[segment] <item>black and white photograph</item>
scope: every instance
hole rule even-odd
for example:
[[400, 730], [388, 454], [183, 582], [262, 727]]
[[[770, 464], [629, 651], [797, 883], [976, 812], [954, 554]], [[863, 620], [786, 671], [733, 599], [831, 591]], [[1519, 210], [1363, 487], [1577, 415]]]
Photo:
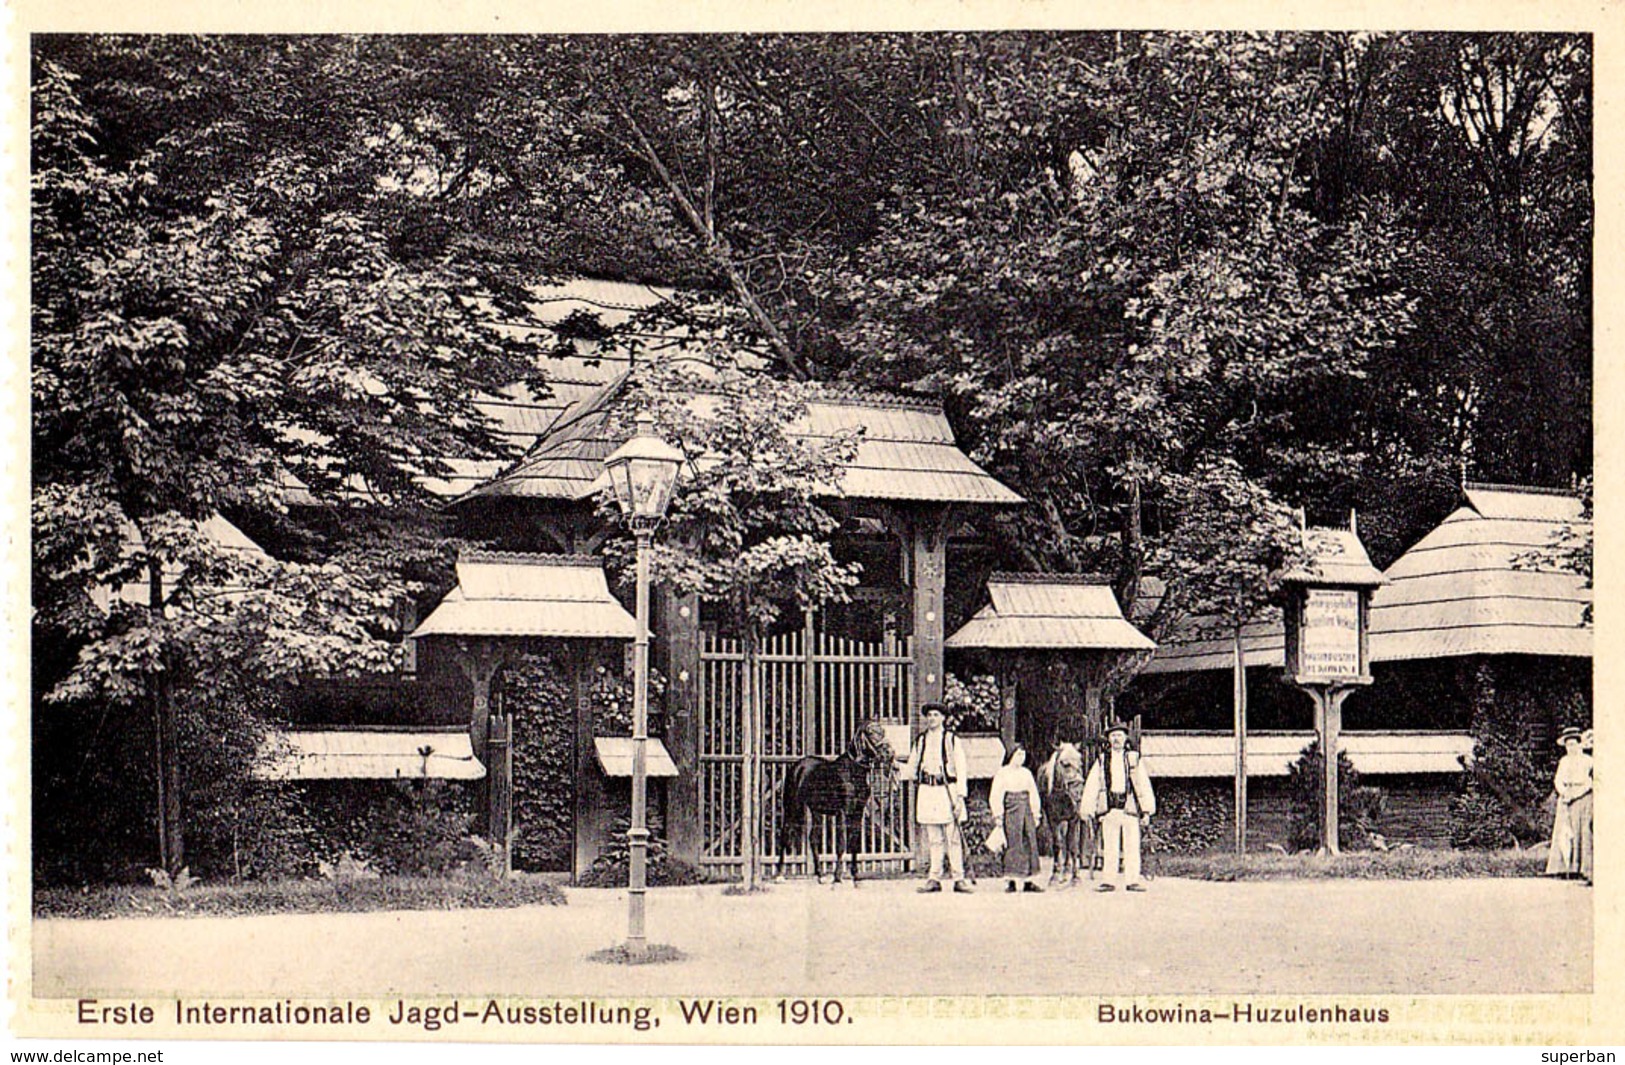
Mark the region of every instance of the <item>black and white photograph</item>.
[[1598, 35], [1560, 29], [965, 29], [574, 33], [34, 33], [21, 41], [27, 72], [27, 371], [29, 440], [14, 436], [19, 586], [13, 830], [12, 1034], [112, 1041], [237, 1039], [486, 1042], [1621, 1043], [1602, 932], [1619, 932], [1608, 817], [1597, 845], [1594, 706], [1594, 133]]

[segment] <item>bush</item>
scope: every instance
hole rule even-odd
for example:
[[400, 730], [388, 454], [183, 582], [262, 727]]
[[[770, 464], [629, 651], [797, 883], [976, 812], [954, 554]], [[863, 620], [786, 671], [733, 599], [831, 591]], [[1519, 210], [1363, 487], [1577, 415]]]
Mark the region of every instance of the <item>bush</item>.
[[1511, 817], [1505, 804], [1483, 790], [1475, 781], [1469, 780], [1462, 792], [1453, 799], [1450, 808], [1450, 829], [1451, 845], [1455, 847], [1485, 850], [1501, 849], [1512, 845], [1516, 839]]
[[[77, 703], [36, 707], [33, 751], [35, 876], [40, 883], [141, 882], [144, 868], [157, 864], [152, 710], [145, 705], [89, 700]], [[320, 841], [298, 785], [259, 780], [250, 775], [257, 761], [276, 752], [267, 745], [277, 689], [266, 684], [247, 684], [227, 673], [211, 686], [191, 687], [177, 694], [174, 708], [180, 765], [185, 863], [197, 876], [211, 880], [250, 880], [302, 875], [314, 868]]]
[[1548, 839], [1553, 822], [1541, 808], [1552, 792], [1552, 773], [1561, 752], [1549, 740], [1562, 725], [1586, 726], [1592, 719], [1589, 666], [1574, 671], [1548, 662], [1536, 661], [1476, 665], [1470, 678], [1474, 709], [1472, 727], [1476, 740], [1473, 761], [1463, 790], [1451, 808], [1451, 843], [1463, 847], [1496, 848]]
[[[1318, 738], [1302, 751], [1299, 760], [1289, 768], [1288, 792], [1292, 806], [1289, 842], [1293, 850], [1315, 850], [1321, 838], [1324, 786], [1323, 762]], [[1361, 850], [1371, 847], [1371, 835], [1376, 829], [1382, 813], [1383, 801], [1380, 789], [1360, 786], [1358, 774], [1345, 751], [1338, 751], [1338, 846], [1344, 850]]]
[[372, 867], [385, 874], [420, 876], [442, 875], [465, 863], [482, 861], [482, 852], [471, 836], [472, 818], [464, 792], [440, 780], [393, 782], [388, 798], [376, 807], [362, 842], [362, 855]]
[[277, 757], [282, 752], [271, 741], [267, 693], [239, 693], [237, 699], [209, 697], [209, 705], [188, 708], [177, 714], [182, 765], [184, 833], [187, 863], [202, 879], [259, 880], [301, 876], [311, 870], [320, 846], [315, 825], [297, 783], [256, 780], [249, 774], [259, 762]]
[[1230, 844], [1234, 839], [1233, 786], [1230, 782], [1190, 780], [1168, 780], [1155, 782], [1157, 813], [1150, 820], [1144, 836], [1145, 853], [1169, 852], [1195, 853]]
[[[600, 851], [591, 868], [579, 878], [578, 885], [584, 887], [627, 887], [630, 882], [630, 820], [629, 816], [619, 818], [611, 824]], [[679, 886], [704, 883], [706, 879], [702, 872], [687, 862], [669, 855], [663, 835], [661, 818], [651, 810], [646, 818], [650, 833], [646, 856], [646, 882], [648, 886]]]

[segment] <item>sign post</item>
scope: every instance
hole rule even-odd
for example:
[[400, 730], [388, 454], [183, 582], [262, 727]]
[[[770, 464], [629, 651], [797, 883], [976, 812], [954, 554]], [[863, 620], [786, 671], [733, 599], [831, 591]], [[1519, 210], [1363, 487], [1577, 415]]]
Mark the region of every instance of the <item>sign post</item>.
[[1371, 563], [1358, 537], [1356, 518], [1351, 514], [1349, 529], [1312, 528], [1304, 530], [1305, 565], [1284, 575], [1285, 602], [1286, 671], [1289, 681], [1306, 692], [1315, 703], [1315, 726], [1323, 762], [1323, 795], [1319, 853], [1339, 854], [1338, 754], [1343, 701], [1356, 687], [1370, 684], [1368, 624], [1372, 591], [1386, 581]]

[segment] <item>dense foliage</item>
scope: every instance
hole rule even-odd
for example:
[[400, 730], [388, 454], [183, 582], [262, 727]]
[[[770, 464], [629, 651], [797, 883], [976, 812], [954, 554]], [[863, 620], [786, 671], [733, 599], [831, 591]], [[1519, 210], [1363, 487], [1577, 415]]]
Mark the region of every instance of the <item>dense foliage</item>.
[[1553, 772], [1562, 752], [1553, 740], [1564, 726], [1588, 727], [1592, 724], [1590, 692], [1575, 674], [1581, 671], [1541, 662], [1512, 660], [1503, 663], [1474, 665], [1464, 680], [1472, 689], [1474, 751], [1462, 790], [1452, 803], [1449, 822], [1453, 845], [1489, 849], [1529, 845], [1550, 838], [1553, 827]]
[[1232, 782], [1202, 779], [1187, 780], [1172, 779], [1155, 782], [1158, 813], [1147, 824], [1144, 836], [1146, 853], [1150, 854], [1173, 853], [1197, 853], [1234, 847], [1235, 831], [1235, 802]]
[[[471, 400], [519, 381], [545, 393], [532, 334], [493, 323], [527, 318], [526, 291], [545, 278], [586, 274], [660, 283], [681, 292], [627, 331], [673, 330], [713, 349], [721, 375], [703, 383], [739, 430], [670, 406], [662, 424], [688, 447], [727, 457], [695, 468], [662, 574], [729, 606], [746, 632], [768, 623], [781, 601], [839, 598], [854, 574], [828, 553], [832, 520], [814, 491], [856, 442], [784, 439], [806, 381], [926, 392], [943, 400], [960, 443], [1030, 505], [977, 521], [1003, 567], [1108, 573], [1130, 610], [1148, 574], [1163, 581], [1144, 626], [1160, 637], [1194, 612], [1234, 619], [1251, 612], [1294, 547], [1294, 507], [1325, 523], [1355, 507], [1381, 566], [1449, 510], [1459, 478], [1563, 486], [1591, 472], [1592, 60], [1589, 38], [1562, 34], [1112, 33], [655, 37], [35, 37], [32, 58], [32, 421], [36, 733], [59, 747], [36, 755], [36, 771], [72, 786], [52, 801], [81, 804], [113, 738], [160, 801], [164, 865], [178, 872], [182, 808], [236, 800], [182, 771], [182, 737], [229, 734], [211, 777], [243, 779], [262, 729], [210, 693], [392, 667], [404, 599], [443, 580], [447, 545], [428, 517], [425, 483], [457, 460], [505, 454]], [[223, 514], [271, 553], [224, 549], [208, 523]], [[1589, 573], [1590, 543], [1554, 544], [1552, 562]], [[240, 841], [253, 826], [202, 819], [187, 832]], [[639, 383], [654, 408], [673, 371], [651, 367]], [[1096, 684], [1119, 691], [1140, 663], [1129, 657]], [[736, 367], [785, 384], [754, 390]]]
[[[585, 887], [624, 887], [628, 885], [630, 874], [629, 816], [622, 816], [613, 821], [606, 832], [599, 855], [581, 877], [578, 884]], [[701, 883], [705, 880], [704, 874], [691, 864], [668, 853], [664, 835], [662, 818], [656, 813], [649, 813], [647, 824], [651, 834], [647, 842], [645, 875], [648, 886], [677, 886]]]

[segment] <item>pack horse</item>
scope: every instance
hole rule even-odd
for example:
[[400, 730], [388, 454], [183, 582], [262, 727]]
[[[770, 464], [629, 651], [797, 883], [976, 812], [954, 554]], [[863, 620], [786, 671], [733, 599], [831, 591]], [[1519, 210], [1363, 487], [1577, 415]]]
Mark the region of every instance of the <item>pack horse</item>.
[[776, 879], [783, 880], [783, 864], [795, 839], [801, 849], [809, 849], [815, 879], [821, 877], [818, 848], [808, 844], [809, 824], [812, 815], [838, 818], [838, 848], [835, 855], [834, 883], [841, 883], [841, 854], [850, 855], [853, 886], [858, 881], [854, 829], [861, 841], [864, 814], [897, 787], [897, 756], [886, 737], [884, 725], [877, 719], [867, 718], [857, 726], [845, 751], [834, 758], [810, 756], [793, 765], [785, 778]]
[[1076, 883], [1085, 867], [1093, 874], [1093, 857], [1096, 850], [1089, 820], [1082, 815], [1079, 805], [1083, 796], [1086, 774], [1082, 752], [1076, 744], [1065, 742], [1059, 744], [1049, 758], [1040, 768], [1037, 779], [1041, 793], [1045, 818], [1054, 842], [1054, 862], [1050, 882]]

